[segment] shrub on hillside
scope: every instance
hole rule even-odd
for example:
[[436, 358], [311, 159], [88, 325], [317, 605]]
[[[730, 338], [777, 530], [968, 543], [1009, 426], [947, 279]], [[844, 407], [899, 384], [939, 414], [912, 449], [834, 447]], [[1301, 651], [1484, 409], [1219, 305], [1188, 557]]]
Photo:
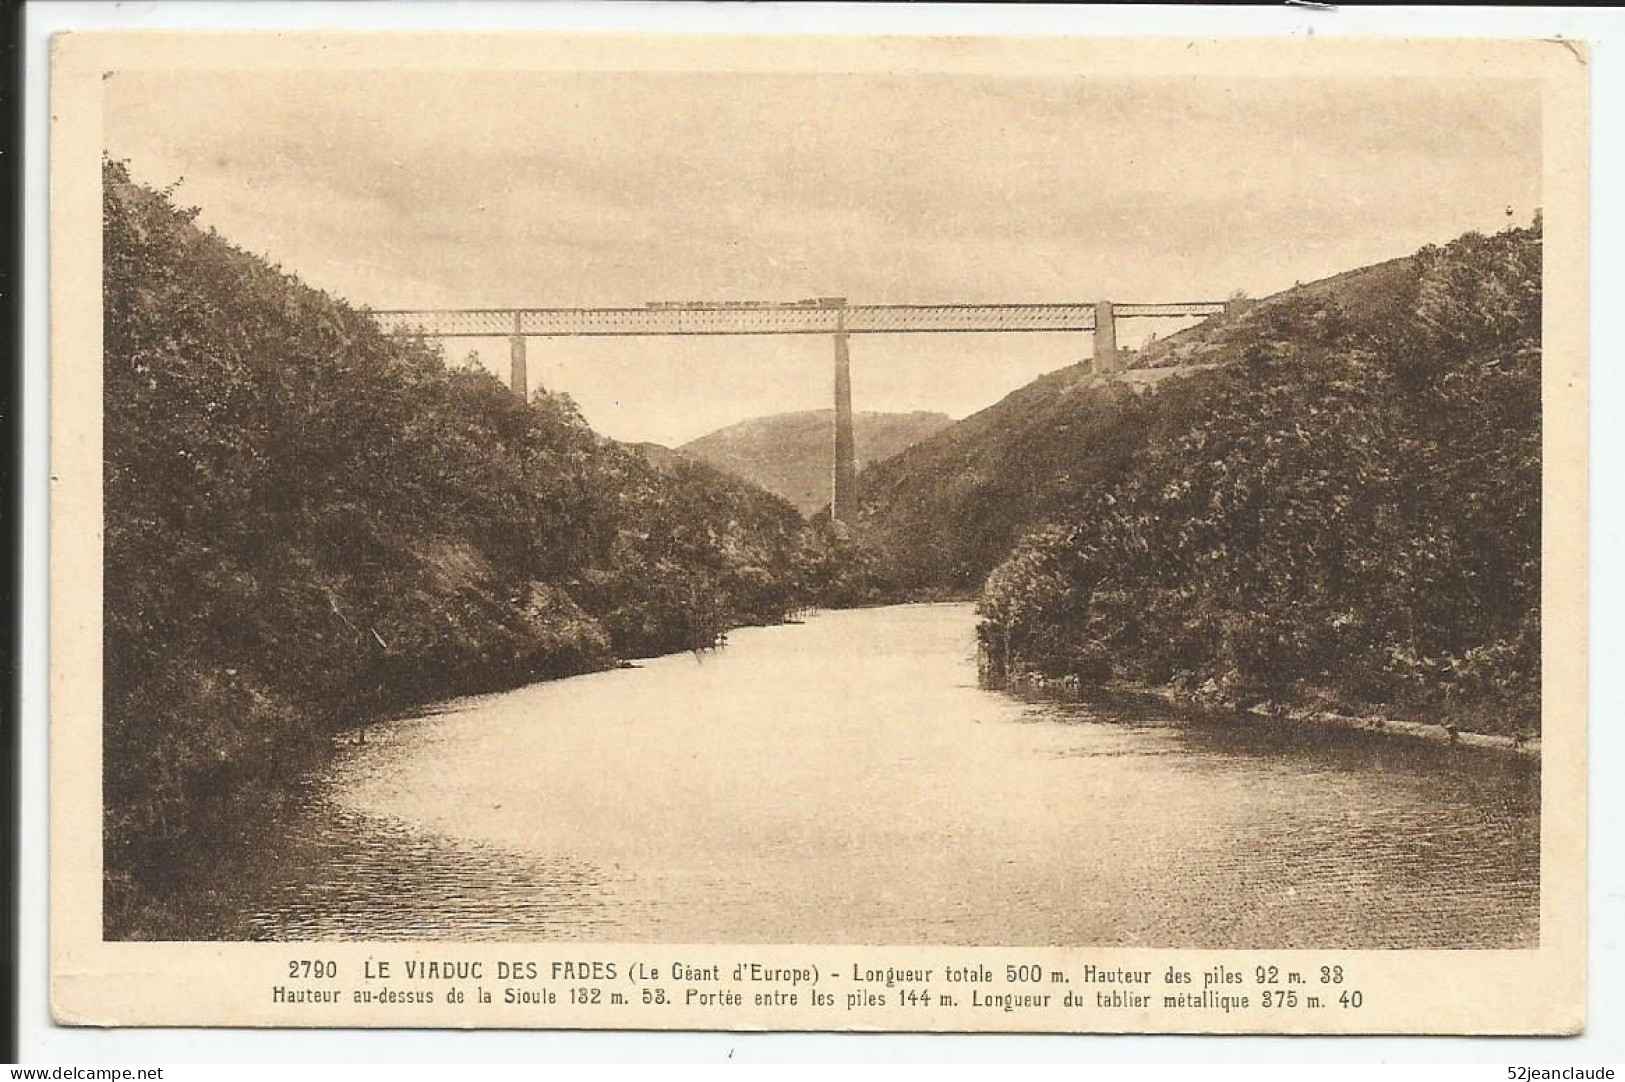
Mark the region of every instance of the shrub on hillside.
[[1236, 705], [1320, 699], [1345, 708], [1447, 709], [1475, 714], [1474, 725], [1505, 729], [1538, 724], [1540, 519], [1540, 234], [1538, 226], [1488, 237], [1475, 235], [1418, 254], [1404, 307], [1378, 314], [1344, 311], [1333, 293], [1258, 306], [1238, 364], [1168, 386], [1149, 398], [1155, 412], [1189, 418], [1188, 428], [1144, 443], [1130, 472], [1093, 490], [1057, 527], [1029, 534], [989, 578], [981, 601], [983, 642], [998, 663], [1097, 680], [1107, 675], [1194, 690]]
[[[425, 342], [385, 336], [370, 318], [193, 225], [196, 213], [132, 182], [122, 163], [104, 163], [104, 711], [106, 863], [111, 894], [161, 887], [171, 862], [238, 818], [213, 813], [220, 802], [274, 800], [278, 787], [332, 731], [409, 703], [604, 667], [620, 656], [713, 644], [731, 625], [779, 620], [807, 603], [802, 572], [813, 537], [785, 501], [709, 470], [685, 468], [666, 476], [637, 454], [593, 434], [566, 397], [541, 393], [523, 403], [487, 373], [449, 370]], [[125, 911], [116, 899], [107, 907], [113, 927]]]

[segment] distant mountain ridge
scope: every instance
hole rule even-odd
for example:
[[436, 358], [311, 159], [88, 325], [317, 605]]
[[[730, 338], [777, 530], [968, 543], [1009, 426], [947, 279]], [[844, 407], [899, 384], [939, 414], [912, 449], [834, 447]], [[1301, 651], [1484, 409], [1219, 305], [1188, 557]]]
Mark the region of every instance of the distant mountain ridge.
[[[790, 501], [805, 517], [812, 517], [829, 505], [832, 467], [833, 409], [794, 412], [749, 419], [702, 436], [672, 451], [640, 445], [653, 464], [662, 465], [662, 453], [696, 459], [750, 481]], [[953, 424], [952, 418], [942, 413], [923, 411], [892, 413], [865, 411], [854, 414], [855, 448], [858, 468], [890, 457]]]

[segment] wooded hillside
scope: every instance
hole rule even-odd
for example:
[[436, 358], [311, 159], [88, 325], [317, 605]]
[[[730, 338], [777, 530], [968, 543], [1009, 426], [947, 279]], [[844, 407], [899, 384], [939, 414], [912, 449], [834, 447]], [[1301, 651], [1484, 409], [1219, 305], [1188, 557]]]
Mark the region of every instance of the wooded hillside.
[[[709, 463], [786, 498], [809, 520], [827, 509], [830, 501], [834, 413], [833, 409], [804, 411], [752, 418], [708, 434], [683, 445], [677, 451], [686, 457]], [[860, 469], [891, 456], [952, 423], [946, 414], [928, 412], [890, 413], [859, 411], [853, 415], [856, 466]]]
[[1540, 675], [1541, 230], [1534, 227], [1467, 237], [1381, 268], [1388, 284], [1374, 293], [1321, 284], [1264, 301], [1222, 331], [1222, 340], [1202, 358], [1221, 367], [1173, 380], [1104, 413], [1100, 423], [1131, 434], [1112, 468], [1100, 470], [1026, 536], [988, 578], [981, 600], [983, 642], [996, 669], [1032, 671], [1085, 685], [1118, 679], [1169, 687], [1200, 700], [1240, 707], [1266, 702], [1321, 705], [1349, 711], [1424, 712], [1474, 729], [1538, 730]]
[[371, 318], [192, 225], [196, 213], [132, 182], [122, 164], [104, 164], [105, 791], [109, 929], [139, 924], [138, 899], [165, 888], [172, 861], [209, 848], [211, 833], [233, 829], [223, 806], [273, 808], [284, 782], [333, 732], [413, 703], [609, 666], [621, 658], [713, 646], [731, 626], [776, 621], [808, 604], [834, 570], [826, 544], [785, 501], [697, 462], [656, 471], [640, 453], [594, 435], [566, 397], [539, 393], [527, 404], [485, 372], [447, 369], [438, 351], [418, 341], [385, 338]]

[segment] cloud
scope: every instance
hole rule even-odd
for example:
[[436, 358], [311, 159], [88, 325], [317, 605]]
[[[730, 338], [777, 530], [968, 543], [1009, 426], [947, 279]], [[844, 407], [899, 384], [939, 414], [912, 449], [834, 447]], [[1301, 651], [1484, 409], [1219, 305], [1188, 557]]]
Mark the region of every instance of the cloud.
[[203, 207], [203, 222], [336, 294], [378, 307], [642, 303], [662, 299], [782, 299], [839, 293], [866, 302], [1086, 299], [1198, 299], [1244, 289], [1254, 295], [1406, 252], [1474, 228], [1497, 229], [1509, 204], [1526, 220], [1539, 200], [1539, 100], [1528, 85], [1497, 79], [1301, 80], [1248, 76], [1219, 80], [816, 75], [359, 71], [355, 72], [119, 72], [106, 82], [108, 149], [153, 184], [186, 176], [180, 197]]

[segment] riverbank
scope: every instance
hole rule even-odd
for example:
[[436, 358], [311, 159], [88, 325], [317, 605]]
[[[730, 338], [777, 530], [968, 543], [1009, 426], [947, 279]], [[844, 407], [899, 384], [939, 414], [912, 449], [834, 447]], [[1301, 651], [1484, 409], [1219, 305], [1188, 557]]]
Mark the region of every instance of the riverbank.
[[1272, 722], [1316, 727], [1332, 730], [1367, 733], [1539, 758], [1541, 751], [1540, 735], [1477, 732], [1454, 723], [1390, 717], [1373, 714], [1351, 715], [1308, 706], [1270, 703], [1254, 705], [1242, 710], [1220, 707], [1171, 689], [1117, 681], [1097, 688], [1084, 687], [1074, 678], [1050, 678], [1031, 670], [1021, 670], [997, 680], [990, 677], [984, 665], [981, 674], [986, 685], [1019, 695], [1074, 701], [1134, 702], [1172, 708], [1195, 719], [1207, 721], [1250, 721], [1262, 719]]
[[[213, 912], [219, 902], [211, 885], [242, 875], [240, 853], [258, 850], [268, 838], [280, 837], [311, 808], [337, 758], [368, 743], [368, 731], [397, 722], [434, 716], [463, 702], [590, 675], [637, 667], [643, 662], [701, 651], [680, 649], [630, 658], [606, 657], [599, 663], [519, 682], [500, 672], [483, 681], [469, 681], [446, 694], [417, 699], [395, 699], [352, 717], [325, 720], [304, 719], [301, 740], [281, 746], [278, 755], [257, 772], [209, 794], [206, 807], [193, 809], [191, 829], [161, 850], [148, 850], [139, 869], [107, 869], [104, 877], [103, 935], [109, 941], [174, 941], [197, 937], [199, 926], [218, 929], [224, 920]], [[774, 623], [739, 624], [727, 630], [797, 624], [806, 612]], [[712, 650], [726, 647], [726, 631], [718, 644]]]

